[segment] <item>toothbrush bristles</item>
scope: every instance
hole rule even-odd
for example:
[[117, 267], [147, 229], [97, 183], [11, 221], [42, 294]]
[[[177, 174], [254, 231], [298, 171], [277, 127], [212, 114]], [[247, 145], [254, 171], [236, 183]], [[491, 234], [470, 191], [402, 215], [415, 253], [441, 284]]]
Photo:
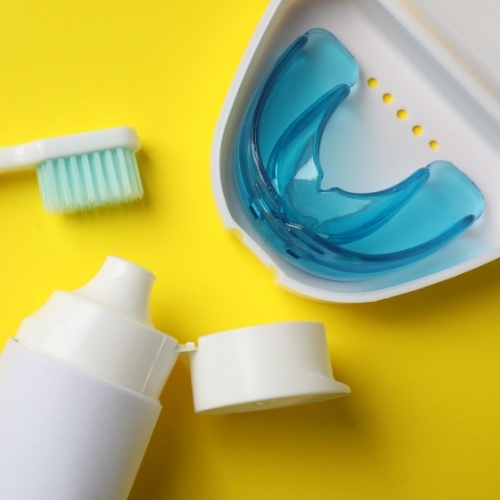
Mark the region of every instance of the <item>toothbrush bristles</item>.
[[70, 212], [81, 211], [102, 206], [124, 203], [140, 199], [144, 195], [134, 150], [127, 148], [117, 148], [54, 159], [45, 161], [37, 166], [37, 173], [41, 196], [45, 209], [50, 212]]

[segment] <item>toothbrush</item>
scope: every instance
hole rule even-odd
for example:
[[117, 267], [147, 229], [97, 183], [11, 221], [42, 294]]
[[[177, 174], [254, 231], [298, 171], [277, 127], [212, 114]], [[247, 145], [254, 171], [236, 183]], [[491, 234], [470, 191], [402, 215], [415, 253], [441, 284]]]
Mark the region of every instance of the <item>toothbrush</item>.
[[0, 148], [0, 174], [35, 167], [44, 208], [49, 212], [73, 212], [140, 199], [144, 195], [135, 154], [140, 147], [139, 139], [135, 130], [130, 127], [116, 127], [107, 129], [39, 140], [20, 145]]

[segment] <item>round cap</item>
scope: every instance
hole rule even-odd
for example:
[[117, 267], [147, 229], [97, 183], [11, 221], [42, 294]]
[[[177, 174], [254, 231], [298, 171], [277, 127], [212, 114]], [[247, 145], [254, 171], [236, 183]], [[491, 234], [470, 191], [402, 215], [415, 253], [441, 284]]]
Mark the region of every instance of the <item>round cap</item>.
[[195, 411], [199, 413], [221, 414], [270, 409], [325, 400], [350, 394], [350, 388], [334, 379], [329, 354], [324, 327], [321, 323], [307, 322], [285, 322], [251, 327], [218, 333], [201, 337], [198, 343], [198, 348], [189, 353]]

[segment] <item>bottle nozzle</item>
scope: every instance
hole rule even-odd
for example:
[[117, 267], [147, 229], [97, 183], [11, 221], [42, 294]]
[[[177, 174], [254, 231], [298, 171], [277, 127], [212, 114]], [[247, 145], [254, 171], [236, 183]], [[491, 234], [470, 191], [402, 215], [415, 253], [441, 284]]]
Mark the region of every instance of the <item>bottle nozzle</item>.
[[128, 318], [145, 324], [152, 325], [149, 309], [150, 296], [155, 277], [151, 272], [133, 263], [113, 256], [109, 256], [100, 270], [87, 284], [72, 293], [80, 297], [102, 306]]

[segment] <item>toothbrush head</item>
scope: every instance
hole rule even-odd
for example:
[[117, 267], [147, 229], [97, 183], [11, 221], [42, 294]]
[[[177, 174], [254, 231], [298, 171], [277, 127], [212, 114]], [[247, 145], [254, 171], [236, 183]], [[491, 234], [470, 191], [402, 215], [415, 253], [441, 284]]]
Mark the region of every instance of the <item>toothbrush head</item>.
[[44, 208], [49, 212], [62, 212], [67, 213], [138, 200], [143, 197], [143, 190], [134, 150], [125, 146], [114, 148], [47, 160], [37, 165], [36, 169], [40, 191]]
[[144, 195], [135, 153], [141, 147], [135, 130], [129, 127], [114, 128], [44, 140], [33, 143], [46, 159], [36, 164], [37, 175], [43, 204], [46, 211], [68, 213], [138, 200]]
[[74, 212], [104, 206], [128, 202], [140, 199], [144, 195], [135, 154], [140, 147], [139, 139], [135, 130], [129, 126], [106, 129], [39, 140], [16, 146], [12, 146], [0, 149], [0, 171], [15, 171], [35, 166], [44, 208], [50, 212]]

